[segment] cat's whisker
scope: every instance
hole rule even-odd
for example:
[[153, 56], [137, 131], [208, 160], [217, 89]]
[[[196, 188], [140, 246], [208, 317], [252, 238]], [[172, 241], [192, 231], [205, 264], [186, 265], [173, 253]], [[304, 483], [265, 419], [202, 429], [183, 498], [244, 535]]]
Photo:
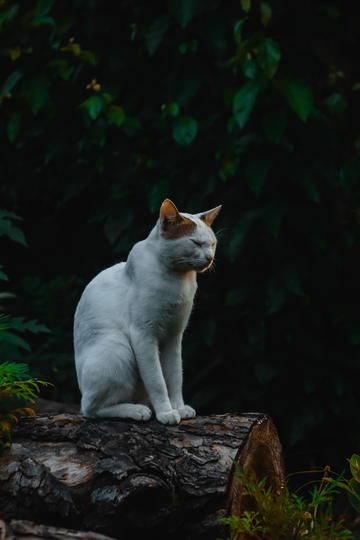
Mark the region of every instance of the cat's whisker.
[[216, 265], [214, 260], [213, 262], [209, 269], [210, 271], [215, 272], [216, 268]]
[[222, 228], [217, 230], [216, 233], [214, 230], [214, 233], [217, 239], [222, 238], [224, 234], [228, 229], [229, 228], [224, 227]]

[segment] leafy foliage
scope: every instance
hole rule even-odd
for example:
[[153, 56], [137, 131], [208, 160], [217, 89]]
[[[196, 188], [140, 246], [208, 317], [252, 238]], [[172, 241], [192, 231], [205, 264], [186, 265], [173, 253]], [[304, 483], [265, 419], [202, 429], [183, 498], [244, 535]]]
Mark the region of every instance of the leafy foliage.
[[[11, 366], [6, 362], [15, 360], [19, 361], [22, 357], [24, 350], [30, 352], [31, 349], [27, 341], [19, 334], [29, 333], [36, 334], [50, 331], [45, 325], [41, 324], [36, 320], [26, 320], [25, 317], [18, 317], [10, 316], [0, 312], [0, 352], [4, 367]], [[14, 241], [26, 246], [26, 241], [22, 230], [13, 224], [13, 220], [20, 220], [21, 218], [15, 214], [2, 209], [0, 212], [0, 235], [7, 235], [10, 240]], [[15, 297], [12, 293], [2, 292], [0, 295], [0, 300], [4, 300]], [[4, 281], [8, 281], [7, 275], [0, 271], [0, 279]], [[11, 364], [15, 370], [17, 364]]]
[[4, 362], [0, 365], [0, 455], [2, 455], [4, 448], [10, 444], [11, 440], [11, 427], [16, 422], [20, 416], [35, 416], [34, 410], [26, 406], [12, 406], [21, 402], [25, 403], [34, 401], [40, 391], [40, 386], [48, 386], [49, 383], [29, 376], [28, 366], [25, 364], [20, 364]]
[[53, 331], [47, 336], [33, 335], [29, 360], [39, 376], [56, 382], [58, 397], [69, 401], [78, 400], [72, 354], [72, 315], [84, 285], [102, 268], [125, 258], [131, 246], [146, 235], [155, 221], [162, 198], [171, 197], [182, 211], [196, 212], [223, 203], [216, 273], [201, 276], [197, 304], [184, 342], [185, 393], [200, 413], [229, 410], [267, 410], [274, 418], [288, 453], [319, 449], [314, 460], [340, 458], [359, 443], [360, 418], [353, 414], [358, 402], [360, 315], [358, 307], [360, 139], [356, 120], [359, 116], [357, 56], [359, 36], [354, 15], [339, 1], [321, 3], [285, 2], [172, 0], [166, 3], [122, 2], [120, 18], [104, 2], [32, 0], [25, 2], [6, 0], [0, 5], [1, 58], [1, 146], [1, 204], [17, 216], [21, 214], [30, 248], [7, 244], [14, 221], [0, 214], [0, 240], [7, 255], [6, 268], [16, 285], [17, 299], [12, 312], [43, 321]]
[[[34, 320], [27, 321], [24, 317], [13, 317], [0, 313], [0, 353], [1, 357], [0, 372], [0, 455], [2, 455], [4, 448], [11, 443], [11, 428], [20, 416], [35, 416], [34, 410], [26, 406], [29, 402], [33, 402], [40, 391], [40, 385], [47, 386], [51, 384], [38, 379], [30, 377], [28, 365], [23, 363], [15, 363], [14, 360], [22, 357], [21, 350], [31, 351], [30, 346], [19, 334], [30, 332], [34, 334], [50, 331], [46, 327]], [[13, 241], [26, 245], [25, 237], [20, 229], [13, 225], [12, 221], [21, 219], [14, 213], [3, 210], [0, 213], [0, 235], [5, 234]], [[0, 293], [0, 300], [13, 299], [14, 295], [7, 293]], [[1, 272], [0, 279], [7, 281], [7, 275]], [[11, 362], [4, 360], [10, 358]]]
[[345, 486], [341, 476], [337, 478], [330, 477], [328, 468], [325, 468], [320, 482], [316, 484], [306, 498], [300, 496], [285, 486], [280, 493], [276, 493], [266, 485], [266, 479], [258, 480], [252, 472], [237, 469], [237, 474], [242, 486], [242, 493], [247, 499], [248, 504], [254, 506], [253, 510], [245, 510], [239, 515], [221, 519], [221, 521], [229, 526], [231, 539], [242, 533], [246, 533], [246, 538], [273, 540], [306, 538], [310, 540], [327, 540], [350, 539], [354, 538], [352, 532], [345, 528], [343, 521], [334, 517], [333, 505], [335, 496], [339, 494], [339, 487]]

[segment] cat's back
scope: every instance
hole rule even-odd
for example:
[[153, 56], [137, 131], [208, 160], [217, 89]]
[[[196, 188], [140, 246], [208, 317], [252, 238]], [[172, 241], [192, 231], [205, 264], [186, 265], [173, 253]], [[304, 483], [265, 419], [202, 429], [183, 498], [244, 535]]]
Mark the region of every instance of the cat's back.
[[115, 315], [114, 311], [118, 311], [119, 305], [119, 299], [125, 301], [127, 288], [126, 283], [125, 262], [121, 262], [102, 271], [91, 280], [85, 288], [80, 299], [76, 309], [74, 325], [75, 333], [79, 326], [93, 322], [107, 319], [106, 315]]
[[113, 294], [120, 288], [125, 277], [125, 262], [121, 262], [103, 270], [92, 279], [85, 288], [81, 298], [88, 297], [96, 298], [99, 294], [104, 295]]

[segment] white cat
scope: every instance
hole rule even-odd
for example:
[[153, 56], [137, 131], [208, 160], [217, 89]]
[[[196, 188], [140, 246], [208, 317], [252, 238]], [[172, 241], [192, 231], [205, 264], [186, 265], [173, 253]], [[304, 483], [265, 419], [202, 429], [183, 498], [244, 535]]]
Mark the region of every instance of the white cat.
[[216, 246], [216, 238], [211, 228], [211, 224], [219, 212], [221, 205], [207, 212], [193, 215], [179, 212], [172, 202], [167, 199], [162, 203], [159, 219], [147, 238], [135, 244], [129, 254], [127, 261], [115, 265], [101, 272], [85, 288], [75, 312], [74, 331], [75, 359], [79, 386], [82, 394], [81, 411], [87, 417], [111, 417], [147, 420], [153, 415], [149, 405], [154, 409], [158, 421], [165, 424], [178, 424], [182, 418], [195, 417], [195, 410], [184, 403], [182, 393], [182, 365], [181, 350], [182, 336], [188, 321], [197, 287], [196, 272], [204, 272], [213, 264]]

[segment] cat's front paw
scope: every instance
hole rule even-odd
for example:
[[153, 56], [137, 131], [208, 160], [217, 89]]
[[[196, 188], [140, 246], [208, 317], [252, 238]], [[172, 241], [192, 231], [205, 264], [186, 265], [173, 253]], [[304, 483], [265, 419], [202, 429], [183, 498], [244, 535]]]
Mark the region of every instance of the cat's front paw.
[[178, 411], [181, 417], [181, 419], [185, 419], [192, 418], [196, 416], [196, 412], [191, 406], [187, 405], [183, 405], [183, 406], [178, 408]]
[[157, 420], [161, 423], [169, 425], [174, 425], [179, 423], [181, 419], [180, 412], [179, 414], [178, 410], [172, 409], [171, 411], [165, 412], [161, 412], [157, 414], [156, 415]]

